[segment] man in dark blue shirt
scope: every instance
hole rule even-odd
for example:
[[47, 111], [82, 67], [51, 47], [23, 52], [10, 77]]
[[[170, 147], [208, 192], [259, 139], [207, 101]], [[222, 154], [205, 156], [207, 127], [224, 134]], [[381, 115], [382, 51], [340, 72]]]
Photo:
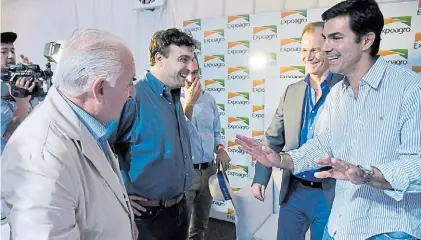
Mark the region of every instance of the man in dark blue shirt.
[[181, 89], [184, 85], [189, 72], [187, 67], [194, 57], [193, 51], [196, 44], [195, 40], [185, 33], [177, 29], [169, 29], [164, 31], [158, 31], [153, 35], [149, 48], [149, 58], [150, 70], [145, 72], [144, 76], [135, 84], [135, 97], [127, 101], [124, 107], [119, 121], [109, 125], [109, 140], [114, 146], [120, 160], [120, 164], [130, 201], [135, 213], [135, 220], [140, 234], [138, 239], [187, 239], [189, 221], [184, 193], [191, 186], [193, 175], [193, 167], [188, 127], [180, 100]]

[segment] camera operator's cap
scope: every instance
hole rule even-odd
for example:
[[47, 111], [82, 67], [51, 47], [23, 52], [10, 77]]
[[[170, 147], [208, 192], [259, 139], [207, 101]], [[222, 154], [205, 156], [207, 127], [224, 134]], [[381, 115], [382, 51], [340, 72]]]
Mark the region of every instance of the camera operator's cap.
[[2, 32], [1, 35], [1, 43], [14, 43], [17, 38], [17, 34], [13, 32]]

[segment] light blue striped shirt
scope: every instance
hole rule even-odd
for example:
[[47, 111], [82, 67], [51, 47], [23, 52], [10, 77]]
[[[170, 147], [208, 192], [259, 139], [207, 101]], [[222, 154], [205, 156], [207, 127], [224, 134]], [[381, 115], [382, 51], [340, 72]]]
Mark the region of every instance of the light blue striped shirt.
[[393, 191], [379, 189], [366, 185], [355, 185], [347, 181], [338, 180], [336, 184], [335, 197], [328, 225], [329, 234], [338, 240], [358, 240], [365, 239], [378, 234], [390, 232], [405, 232], [421, 239], [421, 76], [409, 70], [388, 63], [380, 56], [360, 82], [358, 100], [354, 99], [352, 89], [345, 79], [333, 87], [326, 101], [325, 106], [315, 126], [315, 137], [298, 149], [289, 152], [294, 162], [294, 174], [319, 167], [313, 160], [322, 158], [326, 154], [358, 165], [370, 165], [378, 168], [393, 188]]
[[[221, 144], [225, 146], [225, 142], [222, 138], [221, 131], [221, 126], [219, 112], [214, 97], [210, 94], [204, 91], [203, 93], [194, 105], [192, 120], [189, 120], [186, 116], [187, 125], [188, 125], [191, 142], [192, 152], [192, 159], [194, 164], [210, 162], [214, 160], [214, 153], [217, 153], [216, 147]], [[185, 100], [183, 91], [182, 90], [181, 101], [183, 104]]]

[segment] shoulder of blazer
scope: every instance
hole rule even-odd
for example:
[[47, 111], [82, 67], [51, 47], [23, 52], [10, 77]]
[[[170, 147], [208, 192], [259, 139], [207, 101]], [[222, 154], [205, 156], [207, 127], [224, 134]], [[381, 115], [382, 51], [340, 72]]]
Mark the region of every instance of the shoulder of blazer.
[[[288, 99], [290, 95], [287, 93], [291, 92], [295, 92], [300, 89], [304, 88], [308, 85], [302, 80], [298, 81], [298, 82], [288, 85], [285, 91], [284, 98], [285, 96], [284, 102], [287, 97]], [[292, 97], [296, 98], [297, 96], [294, 95], [290, 97]]]

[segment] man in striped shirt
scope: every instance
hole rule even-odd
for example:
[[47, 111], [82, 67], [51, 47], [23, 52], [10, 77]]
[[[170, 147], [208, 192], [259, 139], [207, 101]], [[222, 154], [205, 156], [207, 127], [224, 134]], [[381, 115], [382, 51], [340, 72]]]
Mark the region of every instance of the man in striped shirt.
[[247, 137], [237, 135], [237, 141], [242, 147], [244, 151], [254, 156], [262, 165], [290, 169], [294, 174], [323, 166], [332, 166], [331, 170], [315, 173], [316, 178], [337, 178], [334, 201], [324, 239], [355, 240], [368, 239], [372, 240], [389, 239], [421, 239], [421, 77], [415, 73], [389, 63], [377, 54], [380, 46], [380, 36], [384, 23], [383, 16], [375, 0], [349, 0], [337, 4], [323, 13], [322, 17], [325, 22], [323, 33], [325, 43], [323, 49], [329, 57], [329, 71], [346, 75], [344, 80], [333, 87], [326, 101], [325, 106], [315, 126], [315, 137], [298, 149], [279, 154]]

